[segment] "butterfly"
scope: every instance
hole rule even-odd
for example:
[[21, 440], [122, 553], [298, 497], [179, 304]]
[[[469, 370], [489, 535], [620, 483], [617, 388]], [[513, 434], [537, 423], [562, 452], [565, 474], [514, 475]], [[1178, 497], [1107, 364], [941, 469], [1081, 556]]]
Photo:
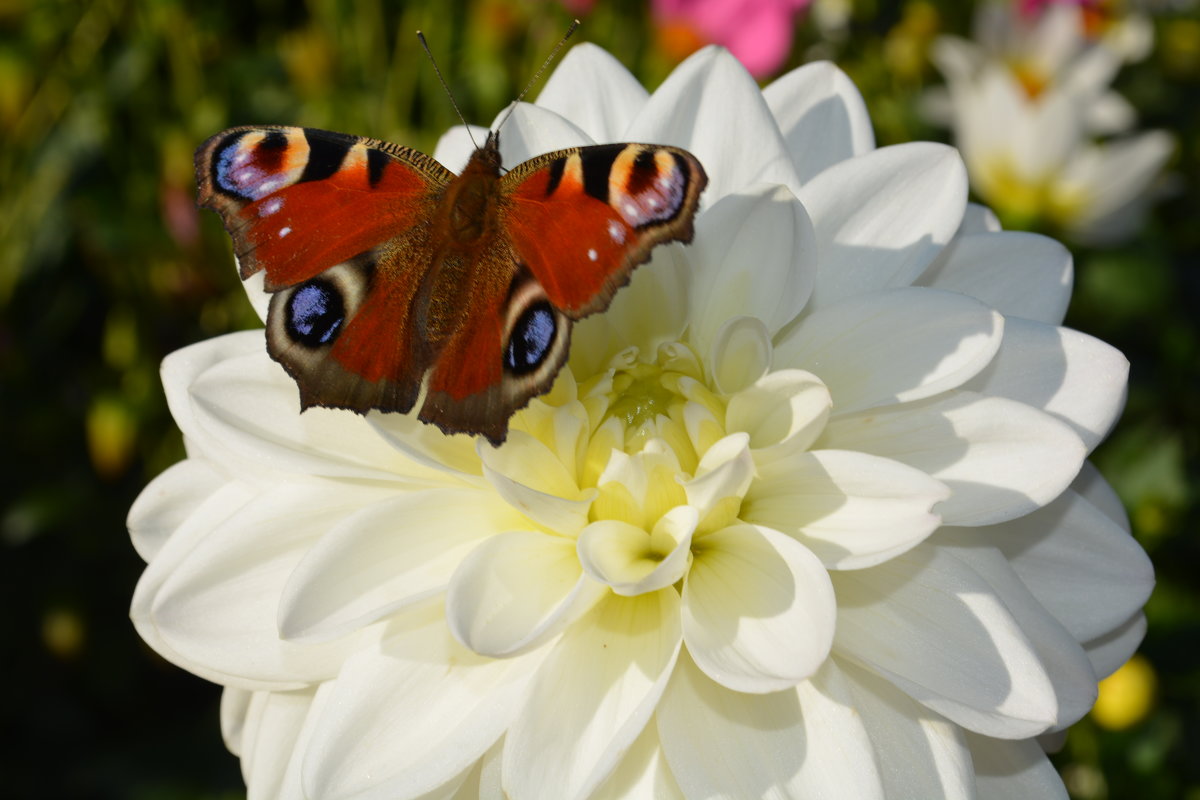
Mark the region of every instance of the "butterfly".
[[205, 141], [195, 156], [200, 205], [218, 212], [231, 238], [243, 280], [261, 271], [270, 300], [266, 329], [268, 351], [298, 383], [301, 411], [313, 406], [406, 413], [423, 397], [417, 418], [448, 433], [480, 434], [497, 446], [505, 440], [511, 415], [550, 387], [567, 357], [572, 323], [608, 307], [615, 293], [659, 243], [693, 240], [693, 220], [707, 177], [699, 161], [686, 150], [670, 146], [623, 143], [577, 147], [541, 155], [505, 171], [501, 164], [498, 130], [491, 132], [458, 176], [420, 151], [378, 140], [300, 127], [253, 126], [228, 129]]

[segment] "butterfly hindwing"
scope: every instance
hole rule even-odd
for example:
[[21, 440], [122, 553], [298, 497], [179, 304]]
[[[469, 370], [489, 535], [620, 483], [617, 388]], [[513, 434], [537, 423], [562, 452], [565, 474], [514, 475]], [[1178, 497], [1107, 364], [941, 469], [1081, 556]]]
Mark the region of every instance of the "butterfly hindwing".
[[264, 270], [266, 289], [273, 293], [267, 324], [268, 350], [299, 383], [302, 407], [320, 405], [365, 411], [372, 408], [406, 411], [412, 408], [426, 364], [413, 359], [415, 330], [407, 314], [423, 273], [412, 260], [425, 249], [431, 236], [430, 217], [438, 197], [455, 175], [419, 151], [365, 138], [306, 128], [263, 126], [230, 129], [209, 139], [197, 152], [196, 163], [201, 205], [218, 211], [232, 239], [243, 279]]

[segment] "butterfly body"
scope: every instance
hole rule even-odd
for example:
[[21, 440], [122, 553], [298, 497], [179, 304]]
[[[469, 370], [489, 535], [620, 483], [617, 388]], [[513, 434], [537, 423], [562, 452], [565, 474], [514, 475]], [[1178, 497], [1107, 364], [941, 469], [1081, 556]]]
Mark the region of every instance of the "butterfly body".
[[231, 236], [243, 279], [264, 271], [264, 288], [272, 294], [267, 321], [268, 351], [298, 383], [302, 409], [314, 406], [409, 413], [425, 390], [418, 417], [447, 431], [482, 434], [496, 445], [504, 440], [510, 415], [549, 387], [567, 357], [572, 322], [607, 307], [614, 293], [659, 242], [692, 239], [692, 219], [707, 178], [695, 157], [675, 147], [631, 144], [597, 145], [544, 154], [503, 173], [497, 133], [492, 133], [458, 176], [418, 151], [385, 142], [310, 129], [262, 126], [231, 129], [211, 138], [198, 150], [196, 161], [201, 205], [219, 212]]

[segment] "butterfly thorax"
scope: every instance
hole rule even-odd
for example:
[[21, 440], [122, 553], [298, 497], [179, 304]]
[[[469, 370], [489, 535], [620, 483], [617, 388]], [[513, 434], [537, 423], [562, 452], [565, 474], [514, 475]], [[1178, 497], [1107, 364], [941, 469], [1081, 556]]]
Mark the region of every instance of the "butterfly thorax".
[[460, 177], [451, 183], [443, 201], [447, 214], [447, 223], [451, 235], [459, 244], [470, 245], [488, 235], [493, 221], [492, 206], [497, 196], [500, 176], [501, 158], [498, 147], [498, 138], [490, 134], [485, 146], [474, 151]]

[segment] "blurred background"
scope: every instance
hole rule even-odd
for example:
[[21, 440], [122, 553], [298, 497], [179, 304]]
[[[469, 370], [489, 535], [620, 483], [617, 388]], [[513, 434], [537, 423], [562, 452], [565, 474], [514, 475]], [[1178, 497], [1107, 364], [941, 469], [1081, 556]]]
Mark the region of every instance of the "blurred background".
[[[931, 58], [947, 35], [979, 40], [983, 56], [1016, 72], [1034, 100], [1054, 74], [1033, 75], [1012, 40], [988, 43], [977, 19], [984, 2], [847, 0], [416, 0], [404, 3], [261, 0], [239, 2], [0, 0], [0, 471], [0, 636], [5, 683], [0, 795], [7, 797], [234, 798], [244, 796], [238, 766], [219, 739], [217, 688], [168, 664], [140, 643], [126, 615], [142, 567], [124, 528], [126, 510], [148, 480], [184, 455], [156, 374], [163, 355], [189, 343], [260, 324], [243, 295], [218, 218], [195, 209], [192, 157], [197, 144], [228, 125], [253, 123], [306, 124], [430, 149], [456, 118], [412, 32], [423, 28], [467, 119], [486, 125], [518, 92], [576, 16], [585, 22], [577, 37], [608, 49], [651, 89], [692, 50], [712, 40], [728, 45], [763, 82], [809, 60], [832, 59], [848, 72], [866, 97], [880, 145], [922, 139], [953, 141], [943, 77]], [[1133, 363], [1127, 412], [1094, 459], [1127, 505], [1134, 533], [1157, 565], [1158, 587], [1148, 606], [1149, 631], [1139, 658], [1104, 686], [1100, 707], [1073, 729], [1055, 761], [1076, 798], [1200, 798], [1200, 660], [1196, 655], [1200, 619], [1200, 504], [1200, 11], [1195, 0], [1079, 2], [1084, 48], [1122, 45], [1111, 89], [1128, 104], [1121, 135], [1167, 130], [1172, 144], [1131, 192], [1128, 214], [1149, 212], [1117, 242], [1087, 234], [1056, 204], [976, 185], [1009, 226], [1042, 231], [1063, 239], [1075, 254], [1076, 293], [1067, 324], [1120, 347]], [[988, 4], [1024, 25], [1034, 26], [1046, 3], [1019, 0]]]

